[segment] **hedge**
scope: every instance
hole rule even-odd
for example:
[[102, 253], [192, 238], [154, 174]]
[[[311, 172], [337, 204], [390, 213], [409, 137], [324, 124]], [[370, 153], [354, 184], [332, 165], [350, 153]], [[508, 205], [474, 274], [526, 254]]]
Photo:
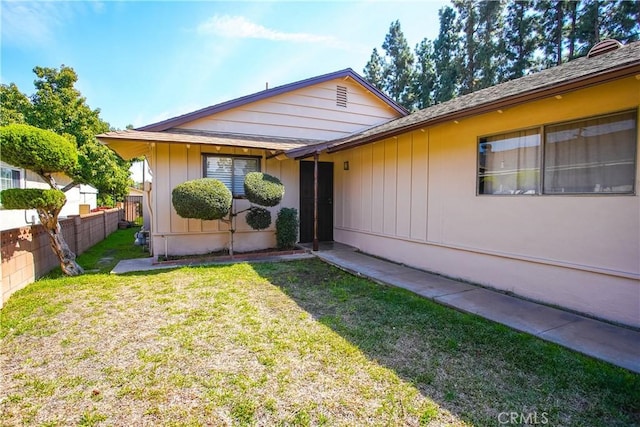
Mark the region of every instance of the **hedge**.
[[55, 189], [7, 189], [0, 192], [0, 201], [5, 209], [41, 209], [49, 211], [61, 209], [67, 201], [65, 195], [62, 191]]
[[255, 206], [250, 208], [246, 216], [246, 222], [252, 229], [257, 230], [262, 230], [268, 228], [271, 224], [271, 212], [264, 208]]
[[284, 195], [284, 186], [279, 179], [270, 175], [259, 172], [251, 172], [246, 174], [244, 183], [245, 197], [251, 202], [263, 206], [272, 207], [278, 205]]
[[297, 239], [298, 223], [297, 210], [294, 208], [282, 208], [278, 213], [276, 221], [276, 235], [277, 247], [280, 249], [294, 249]]
[[22, 124], [12, 124], [7, 126], [0, 127], [0, 151], [2, 155], [2, 160], [14, 166], [25, 168], [40, 173], [47, 173], [60, 172], [73, 173], [78, 166], [78, 153], [75, 144], [67, 139], [53, 132]]
[[184, 218], [189, 218], [207, 220], [223, 219], [228, 213], [231, 207], [232, 199], [232, 195], [228, 188], [219, 180], [212, 178], [202, 178], [194, 180], [187, 181], [175, 187], [172, 192], [172, 203], [178, 215]]

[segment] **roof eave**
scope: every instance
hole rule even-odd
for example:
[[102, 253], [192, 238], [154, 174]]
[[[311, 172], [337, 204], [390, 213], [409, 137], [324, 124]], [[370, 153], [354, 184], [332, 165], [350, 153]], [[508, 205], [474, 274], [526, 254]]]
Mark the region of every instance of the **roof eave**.
[[383, 140], [387, 138], [435, 125], [506, 108], [558, 95], [562, 95], [573, 90], [580, 89], [640, 74], [640, 63], [627, 64], [571, 80], [532, 90], [453, 112], [436, 117], [368, 136], [363, 137], [350, 142], [327, 148], [327, 153], [332, 153]]

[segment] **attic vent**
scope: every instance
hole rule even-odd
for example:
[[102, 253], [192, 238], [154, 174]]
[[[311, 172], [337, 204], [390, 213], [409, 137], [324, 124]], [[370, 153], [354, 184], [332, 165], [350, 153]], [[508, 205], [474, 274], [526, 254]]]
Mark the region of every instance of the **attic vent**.
[[336, 105], [339, 107], [347, 107], [347, 87], [337, 85], [336, 90]]
[[595, 44], [590, 50], [587, 55], [588, 59], [623, 47], [623, 45], [618, 41], [614, 39], [606, 39]]

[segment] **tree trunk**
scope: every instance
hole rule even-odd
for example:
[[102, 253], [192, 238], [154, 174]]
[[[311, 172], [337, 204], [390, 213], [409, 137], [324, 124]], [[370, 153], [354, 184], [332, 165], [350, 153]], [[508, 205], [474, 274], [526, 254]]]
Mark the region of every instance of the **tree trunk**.
[[60, 266], [64, 274], [68, 276], [77, 276], [84, 273], [83, 268], [75, 261], [76, 256], [70, 249], [64, 238], [62, 231], [57, 218], [57, 214], [38, 209], [38, 213], [40, 220], [48, 235], [52, 249], [60, 261]]

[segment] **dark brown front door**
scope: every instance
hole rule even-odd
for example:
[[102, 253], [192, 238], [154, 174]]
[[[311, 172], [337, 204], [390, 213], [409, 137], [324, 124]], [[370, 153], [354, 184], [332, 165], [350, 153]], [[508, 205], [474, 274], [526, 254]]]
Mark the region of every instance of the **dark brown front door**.
[[[318, 241], [333, 241], [333, 163], [329, 162], [318, 162]], [[314, 162], [308, 161], [302, 161], [300, 164], [300, 243], [307, 243], [313, 241], [314, 213]]]

